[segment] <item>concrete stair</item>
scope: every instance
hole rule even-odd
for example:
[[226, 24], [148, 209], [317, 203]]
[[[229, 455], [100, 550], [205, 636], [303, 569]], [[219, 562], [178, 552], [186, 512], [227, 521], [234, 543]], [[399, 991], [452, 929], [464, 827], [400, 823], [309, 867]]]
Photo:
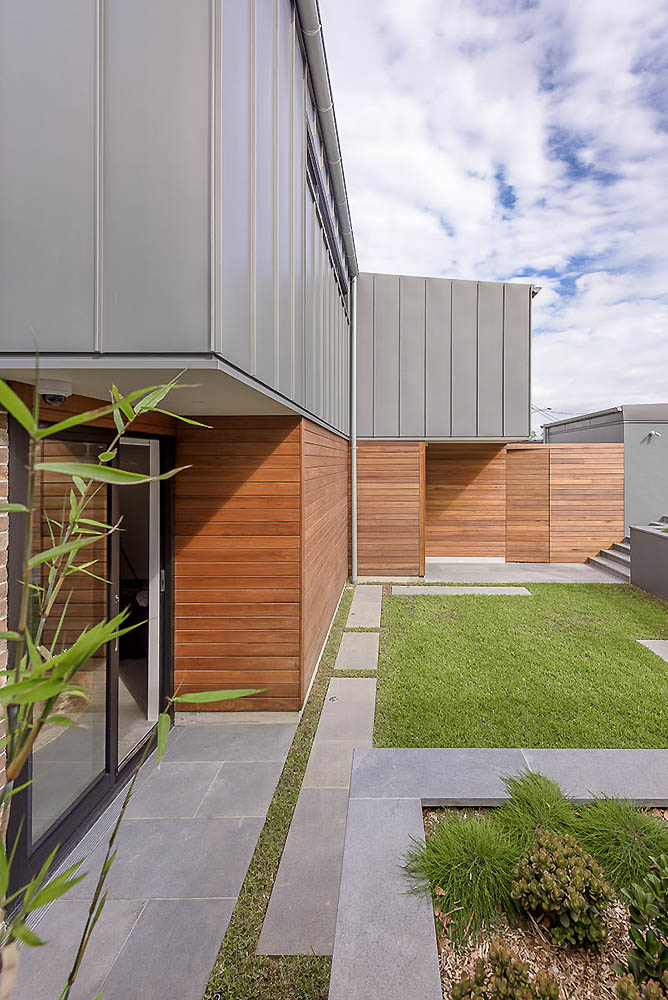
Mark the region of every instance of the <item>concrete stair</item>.
[[[606, 550], [602, 550], [597, 556], [593, 556], [588, 559], [589, 563], [608, 572], [626, 583], [630, 583], [630, 562], [631, 558], [630, 539], [627, 535], [622, 542], [614, 543], [612, 547]], [[649, 527], [664, 529], [668, 528], [668, 515], [662, 515], [658, 520], [649, 523]]]

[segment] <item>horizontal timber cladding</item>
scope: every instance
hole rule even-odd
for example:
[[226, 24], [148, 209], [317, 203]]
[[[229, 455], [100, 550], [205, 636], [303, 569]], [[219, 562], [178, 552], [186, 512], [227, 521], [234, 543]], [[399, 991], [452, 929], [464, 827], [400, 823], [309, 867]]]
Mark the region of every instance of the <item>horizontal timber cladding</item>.
[[300, 418], [245, 416], [205, 418], [212, 430], [180, 425], [177, 437], [177, 465], [192, 465], [176, 477], [175, 530], [175, 684], [182, 692], [240, 688], [261, 688], [262, 694], [197, 707], [193, 709], [254, 710], [298, 710], [301, 705], [300, 657], [301, 525], [301, 445]]
[[359, 441], [357, 455], [358, 477], [358, 570], [361, 575], [387, 575], [393, 573], [411, 575], [424, 574], [423, 535], [423, 498], [424, 443], [417, 441]]
[[510, 562], [537, 562], [546, 563], [550, 561], [550, 526], [549, 505], [550, 453], [547, 447], [532, 445], [508, 446], [506, 476], [506, 560]]
[[621, 540], [625, 535], [624, 514], [624, 444], [549, 444], [550, 460], [550, 562], [584, 562], [591, 556]]
[[506, 518], [506, 446], [497, 444], [457, 443], [448, 444], [430, 443], [426, 450], [426, 557], [505, 557]]
[[302, 498], [302, 523], [303, 527], [301, 620], [302, 624], [302, 655], [301, 698], [305, 696], [348, 574], [348, 484], [350, 447], [349, 442], [304, 419], [301, 427]]
[[531, 317], [531, 285], [363, 273], [358, 278], [357, 317], [357, 404], [359, 438], [448, 439], [487, 439], [522, 438], [529, 434], [529, 397]]

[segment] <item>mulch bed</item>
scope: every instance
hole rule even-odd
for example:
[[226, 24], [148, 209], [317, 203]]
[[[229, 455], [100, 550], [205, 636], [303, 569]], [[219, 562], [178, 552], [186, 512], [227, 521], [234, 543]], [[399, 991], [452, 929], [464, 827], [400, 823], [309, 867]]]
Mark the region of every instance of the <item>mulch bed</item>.
[[[603, 947], [598, 951], [582, 948], [559, 949], [550, 943], [549, 934], [538, 924], [512, 925], [504, 914], [500, 916], [495, 929], [482, 933], [476, 944], [454, 948], [447, 936], [441, 937], [438, 941], [442, 988], [445, 1000], [450, 1000], [452, 987], [466, 971], [471, 973], [478, 958], [485, 957], [493, 940], [498, 938], [524, 961], [528, 963], [533, 974], [543, 971], [551, 975], [560, 986], [560, 1000], [615, 1000], [615, 984], [618, 978], [613, 966], [616, 961], [625, 961], [630, 946], [627, 908], [617, 900], [610, 906], [607, 916], [608, 937]], [[424, 810], [425, 835], [430, 836], [442, 815], [442, 810]]]

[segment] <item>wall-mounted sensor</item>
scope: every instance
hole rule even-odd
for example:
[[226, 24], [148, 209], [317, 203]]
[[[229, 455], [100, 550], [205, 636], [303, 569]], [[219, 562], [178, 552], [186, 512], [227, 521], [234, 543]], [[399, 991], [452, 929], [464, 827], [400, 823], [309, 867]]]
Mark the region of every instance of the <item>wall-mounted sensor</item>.
[[68, 397], [72, 395], [72, 388], [71, 383], [57, 380], [42, 379], [39, 386], [42, 400], [49, 405], [61, 405]]

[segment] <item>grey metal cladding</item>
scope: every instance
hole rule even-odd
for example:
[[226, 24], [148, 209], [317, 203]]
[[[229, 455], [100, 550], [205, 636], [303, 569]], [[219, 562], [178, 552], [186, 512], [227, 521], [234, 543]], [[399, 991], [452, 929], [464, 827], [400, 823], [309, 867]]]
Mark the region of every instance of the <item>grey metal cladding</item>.
[[399, 276], [380, 274], [376, 274], [374, 281], [375, 289], [374, 304], [374, 437], [399, 437], [399, 293], [400, 285]]
[[400, 277], [400, 299], [399, 303], [400, 321], [399, 370], [400, 368], [399, 432], [402, 437], [425, 437], [425, 381], [426, 337], [425, 310], [426, 284], [424, 279], [413, 277]]
[[360, 436], [369, 437], [373, 436], [374, 348], [374, 275], [366, 273], [360, 273], [357, 279], [357, 354], [356, 363], [357, 431]]
[[221, 187], [220, 204], [221, 226], [221, 353], [228, 360], [249, 373], [251, 368], [250, 315], [251, 251], [251, 133], [251, 7], [253, 0], [222, 0], [221, 61]]
[[[274, 178], [275, 174], [274, 153], [274, 27], [275, 3], [264, 4], [264, 16], [258, 16], [258, 9], [254, 18], [254, 88], [255, 104], [254, 127], [254, 230], [255, 364], [253, 373], [265, 384], [275, 387], [274, 356], [275, 347], [274, 340], [275, 307], [274, 292], [274, 262], [276, 249], [274, 243]], [[223, 94], [223, 101], [230, 99], [230, 95]]]
[[359, 437], [429, 439], [520, 438], [528, 434], [530, 359], [530, 286], [362, 273], [358, 279], [357, 371], [357, 416]]
[[103, 303], [102, 348], [109, 351], [159, 351], [206, 350], [210, 345], [209, 316], [210, 5], [208, 0], [194, 0], [186, 6], [179, 0], [118, 0], [104, 5], [103, 143]]
[[301, 52], [293, 37], [292, 51], [293, 63], [293, 136], [294, 175], [292, 225], [292, 270], [294, 281], [292, 290], [294, 317], [293, 388], [294, 398], [299, 404], [304, 405], [305, 399], [304, 381], [305, 375], [304, 347], [305, 341], [305, 299], [306, 237], [305, 200], [306, 194], [304, 153], [305, 149], [304, 106], [304, 64]]
[[504, 342], [503, 319], [503, 302], [504, 290], [502, 284], [480, 283], [478, 289], [478, 384], [477, 388], [478, 410], [478, 436], [499, 436], [503, 427], [503, 346]]
[[278, 309], [278, 389], [289, 398], [295, 398], [295, 316], [293, 296], [294, 276], [294, 260], [293, 245], [296, 229], [294, 222], [300, 178], [296, 168], [298, 163], [294, 148], [295, 139], [293, 87], [295, 83], [292, 63], [296, 42], [292, 14], [291, 0], [278, 0], [278, 16], [276, 20], [277, 86], [277, 113], [275, 125], [275, 150], [278, 174], [276, 186], [278, 200], [277, 211], [277, 260], [276, 264]]
[[530, 325], [531, 291], [529, 286], [505, 284], [504, 334], [504, 428], [503, 432], [505, 436], [524, 436], [530, 434], [530, 390], [529, 379], [530, 357]]
[[426, 437], [449, 437], [451, 433], [451, 318], [452, 282], [446, 279], [434, 278], [426, 278], [426, 406]]
[[475, 437], [477, 433], [477, 297], [478, 287], [476, 282], [454, 281], [452, 289], [452, 379], [451, 392], [452, 436], [457, 437]]
[[[95, 6], [88, 0], [64, 0], [46, 4], [41, 0], [25, 0], [0, 4], [0, 351], [31, 351], [35, 343], [41, 351], [91, 351], [94, 344]], [[45, 175], [45, 164], [49, 165], [48, 179]]]

